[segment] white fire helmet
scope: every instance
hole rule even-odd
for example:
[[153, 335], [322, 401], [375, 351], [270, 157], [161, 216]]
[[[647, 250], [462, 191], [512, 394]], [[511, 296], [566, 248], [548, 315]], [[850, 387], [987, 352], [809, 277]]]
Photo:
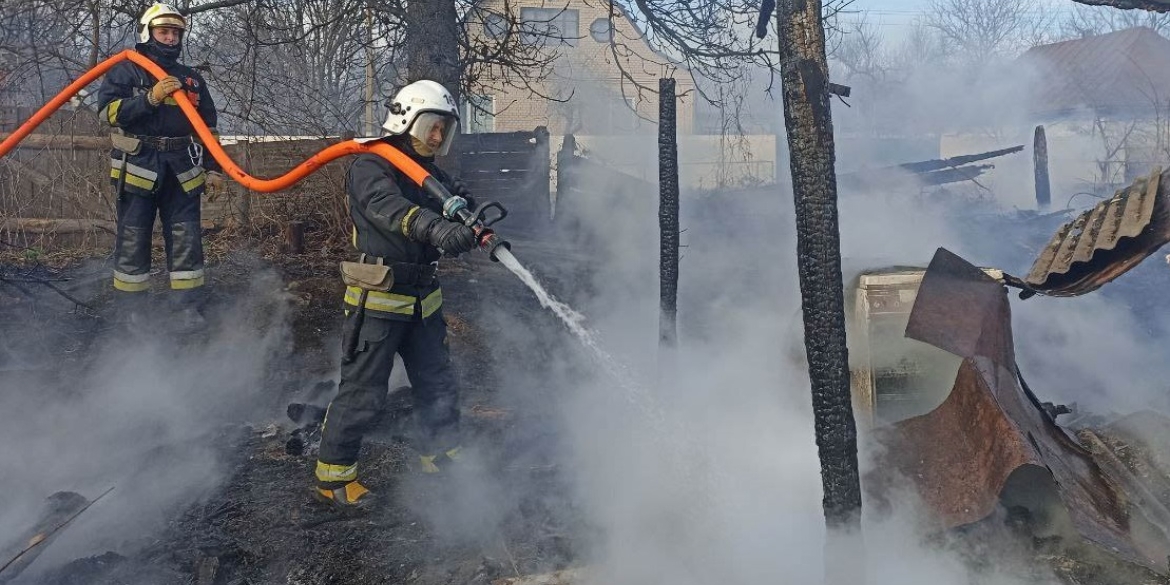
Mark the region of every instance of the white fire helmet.
[[150, 29], [154, 27], [166, 27], [175, 28], [186, 31], [186, 19], [177, 9], [167, 4], [155, 3], [148, 8], [139, 20], [140, 25], [138, 39], [139, 43], [146, 43], [150, 41]]
[[401, 135], [407, 133], [421, 141], [426, 142], [428, 136], [437, 123], [444, 123], [442, 144], [435, 150], [435, 154], [441, 156], [446, 155], [458, 126], [459, 118], [455, 101], [449, 92], [439, 83], [429, 80], [420, 80], [403, 87], [392, 99], [389, 104], [389, 112], [382, 128], [390, 135]]

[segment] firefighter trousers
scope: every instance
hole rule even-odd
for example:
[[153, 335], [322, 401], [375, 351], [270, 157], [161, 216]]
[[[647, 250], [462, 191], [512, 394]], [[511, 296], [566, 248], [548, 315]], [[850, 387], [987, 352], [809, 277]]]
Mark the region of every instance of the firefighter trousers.
[[[337, 395], [329, 406], [323, 427], [317, 469], [318, 485], [328, 489], [334, 489], [357, 478], [357, 461], [363, 437], [386, 405], [390, 377], [396, 353], [401, 357], [411, 383], [413, 410], [418, 429], [418, 449], [424, 453], [435, 453], [457, 446], [459, 421], [458, 394], [446, 339], [447, 327], [440, 310], [423, 321], [399, 321], [372, 317], [367, 313], [358, 338], [357, 352], [353, 362], [341, 365], [341, 377]], [[354, 323], [355, 313], [350, 312], [345, 321], [342, 338], [346, 338]]]
[[205, 282], [202, 242], [200, 199], [201, 190], [186, 193], [174, 174], [168, 171], [155, 193], [146, 194], [123, 192], [118, 201], [118, 231], [115, 242], [114, 261], [114, 288], [129, 293], [143, 292], [149, 288], [149, 274], [151, 266], [151, 243], [156, 214], [161, 221], [171, 287], [181, 295], [194, 297]]

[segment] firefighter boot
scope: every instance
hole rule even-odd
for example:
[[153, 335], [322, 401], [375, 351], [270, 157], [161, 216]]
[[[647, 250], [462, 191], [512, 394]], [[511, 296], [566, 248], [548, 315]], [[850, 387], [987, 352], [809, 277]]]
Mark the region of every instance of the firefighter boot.
[[173, 290], [168, 294], [171, 311], [169, 318], [170, 329], [176, 334], [182, 336], [200, 333], [207, 329], [208, 325], [207, 320], [203, 313], [207, 300], [203, 287], [187, 290]]
[[314, 487], [314, 494], [317, 499], [330, 504], [337, 508], [345, 510], [365, 510], [372, 506], [375, 499], [374, 494], [356, 480], [334, 489], [318, 486]]
[[183, 307], [174, 312], [172, 318], [172, 325], [176, 334], [181, 335], [192, 335], [204, 331], [207, 327], [206, 319], [196, 307]]
[[149, 331], [149, 305], [151, 300], [148, 292], [129, 293], [115, 290], [112, 307], [114, 314], [113, 322], [126, 333], [133, 335], [143, 335]]
[[436, 454], [420, 454], [419, 458], [420, 462], [420, 471], [425, 474], [437, 474], [449, 469], [460, 460], [462, 447], [458, 446], [442, 451]]

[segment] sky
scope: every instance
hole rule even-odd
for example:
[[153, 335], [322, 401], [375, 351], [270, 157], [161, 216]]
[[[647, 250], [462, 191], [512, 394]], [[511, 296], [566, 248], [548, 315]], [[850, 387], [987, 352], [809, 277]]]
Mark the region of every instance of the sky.
[[[860, 13], [867, 13], [869, 22], [880, 27], [881, 32], [891, 39], [896, 39], [913, 25], [929, 8], [930, 0], [855, 0], [847, 9], [853, 12]], [[1076, 5], [1070, 0], [1064, 2], [1070, 8]]]
[[929, 0], [857, 0], [848, 8], [855, 10], [869, 13], [874, 20], [882, 22], [883, 26], [898, 27], [903, 27], [910, 24], [914, 19], [928, 9]]
[[876, 26], [881, 34], [889, 41], [896, 43], [905, 34], [910, 30], [912, 25], [921, 18], [929, 8], [930, 0], [856, 0], [846, 9], [855, 14], [843, 17], [847, 19], [860, 18], [863, 13], [869, 23]]

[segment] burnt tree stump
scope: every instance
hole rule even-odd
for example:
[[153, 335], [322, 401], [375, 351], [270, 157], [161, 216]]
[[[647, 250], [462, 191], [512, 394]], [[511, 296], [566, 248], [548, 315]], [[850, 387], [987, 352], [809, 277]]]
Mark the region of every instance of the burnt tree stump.
[[306, 224], [302, 221], [291, 221], [286, 224], [284, 232], [286, 251], [291, 254], [303, 254], [305, 250], [305, 232]]

